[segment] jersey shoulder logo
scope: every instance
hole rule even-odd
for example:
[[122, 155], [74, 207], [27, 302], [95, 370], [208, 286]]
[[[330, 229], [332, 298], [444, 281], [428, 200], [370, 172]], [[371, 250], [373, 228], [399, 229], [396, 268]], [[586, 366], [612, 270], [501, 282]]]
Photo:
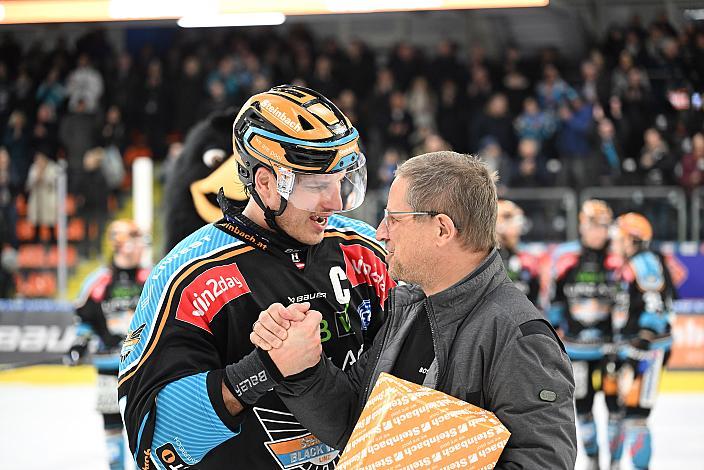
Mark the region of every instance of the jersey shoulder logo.
[[120, 356], [120, 362], [123, 362], [130, 354], [134, 348], [139, 342], [141, 338], [142, 333], [147, 323], [143, 323], [134, 330], [129, 331], [122, 345]]
[[333, 470], [339, 455], [339, 451], [323, 443], [302, 426], [291, 413], [256, 407], [252, 409], [271, 441], [263, 443], [281, 469], [314, 470]]
[[388, 296], [388, 291], [396, 284], [389, 275], [385, 264], [382, 259], [378, 256], [370, 249], [358, 244], [347, 245], [339, 244], [343, 254], [346, 267], [346, 275], [352, 287], [356, 287], [361, 284], [366, 284], [374, 288], [382, 308]]
[[239, 269], [236, 263], [232, 263], [210, 268], [201, 273], [185, 287], [181, 294], [176, 313], [176, 318], [206, 331], [212, 334], [209, 324], [225, 304], [251, 291]]

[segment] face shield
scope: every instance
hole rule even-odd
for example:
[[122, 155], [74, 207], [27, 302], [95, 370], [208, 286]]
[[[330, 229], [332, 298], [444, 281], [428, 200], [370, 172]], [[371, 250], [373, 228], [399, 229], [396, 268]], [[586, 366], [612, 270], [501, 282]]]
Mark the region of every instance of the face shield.
[[277, 179], [277, 192], [292, 205], [298, 209], [311, 212], [344, 212], [354, 210], [361, 205], [365, 196], [367, 180], [366, 158], [360, 153], [358, 158], [342, 170], [332, 173], [317, 174], [301, 172], [282, 167], [275, 167]]

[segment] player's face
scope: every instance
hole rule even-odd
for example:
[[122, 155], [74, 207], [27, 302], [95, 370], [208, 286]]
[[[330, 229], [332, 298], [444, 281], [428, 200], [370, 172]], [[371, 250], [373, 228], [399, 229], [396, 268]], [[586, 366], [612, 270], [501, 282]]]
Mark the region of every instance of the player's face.
[[299, 209], [288, 203], [286, 209], [282, 215], [275, 219], [280, 228], [293, 238], [302, 243], [308, 245], [315, 245], [321, 242], [324, 236], [324, 231], [328, 223], [328, 219], [333, 213], [331, 209], [321, 205], [317, 211], [313, 212]]
[[509, 249], [513, 249], [519, 244], [523, 223], [523, 215], [516, 212], [499, 210], [497, 217], [497, 232], [501, 245]]
[[144, 247], [143, 238], [139, 232], [126, 232], [119, 235], [117, 244], [116, 243], [114, 256], [120, 260], [120, 264], [125, 267], [137, 267], [140, 263]]
[[594, 249], [600, 249], [604, 247], [609, 238], [609, 225], [590, 220], [583, 223], [580, 227], [580, 230], [583, 244], [588, 247]]

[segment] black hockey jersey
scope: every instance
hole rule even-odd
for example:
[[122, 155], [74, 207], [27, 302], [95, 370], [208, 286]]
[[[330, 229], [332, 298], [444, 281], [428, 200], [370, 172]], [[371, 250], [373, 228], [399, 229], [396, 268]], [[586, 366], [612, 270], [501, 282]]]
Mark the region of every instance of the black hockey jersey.
[[383, 306], [393, 282], [389, 277], [384, 259], [385, 251], [373, 238], [373, 229], [364, 223], [339, 216], [330, 217], [322, 243], [307, 248], [282, 246], [242, 215], [205, 226], [182, 241], [153, 270], [148, 280], [122, 350], [119, 381], [120, 408], [128, 431], [130, 447], [140, 468], [259, 469], [333, 469], [339, 452], [322, 443], [301, 426], [272, 390], [234, 418], [226, 411], [222, 398], [221, 385], [225, 366], [236, 362], [254, 350], [248, 336], [260, 312], [276, 301], [285, 305], [309, 300], [312, 309], [322, 312], [321, 337], [324, 352], [335, 364], [343, 369], [357, 360], [359, 354], [370, 345], [383, 319]]

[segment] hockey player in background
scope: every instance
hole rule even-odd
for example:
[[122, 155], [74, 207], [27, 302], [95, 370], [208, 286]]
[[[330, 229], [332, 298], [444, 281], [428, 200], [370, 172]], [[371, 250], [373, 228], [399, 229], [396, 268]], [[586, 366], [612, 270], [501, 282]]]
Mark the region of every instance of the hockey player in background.
[[519, 250], [519, 245], [525, 222], [523, 210], [513, 202], [508, 200], [498, 200], [497, 226], [496, 230], [500, 245], [500, 254], [509, 277], [514, 283], [529, 299], [534, 305], [540, 309], [539, 303], [540, 277], [538, 260], [528, 253]]
[[627, 312], [625, 323], [620, 329], [621, 340], [625, 343], [620, 355], [624, 360], [619, 376], [619, 395], [625, 410], [624, 431], [625, 441], [634, 469], [648, 469], [651, 453], [651, 436], [647, 421], [657, 397], [661, 373], [667, 361], [672, 342], [671, 331], [673, 312], [672, 306], [676, 291], [662, 255], [652, 250], [649, 245], [653, 235], [652, 227], [645, 217], [636, 213], [628, 213], [616, 218], [612, 232], [612, 242], [614, 250], [626, 259], [619, 273], [620, 292], [628, 295], [621, 295], [623, 309]]
[[[609, 413], [608, 432], [612, 458], [617, 461], [620, 457], [620, 428], [622, 413], [618, 400], [616, 383], [618, 366], [613, 347], [614, 335], [612, 320], [617, 290], [617, 271], [620, 266], [620, 258], [609, 251], [609, 228], [612, 221], [612, 211], [604, 201], [593, 199], [584, 202], [579, 215], [580, 240], [564, 244], [556, 249], [554, 254], [551, 296], [548, 317], [553, 326], [561, 333], [568, 354], [572, 362], [575, 382], [575, 396], [579, 434], [589, 460], [589, 470], [599, 470], [599, 452], [596, 425], [592, 411], [595, 394], [599, 389], [603, 390]], [[597, 370], [601, 375], [601, 383], [595, 383]]]
[[108, 229], [108, 238], [112, 252], [111, 263], [95, 272], [84, 282], [77, 304], [77, 313], [80, 320], [77, 330], [77, 339], [67, 355], [70, 365], [85, 362], [94, 364], [98, 372], [98, 398], [97, 409], [103, 415], [106, 443], [110, 470], [120, 470], [124, 468], [124, 440], [122, 434], [123, 426], [117, 402], [117, 376], [122, 344], [129, 344], [132, 339], [126, 336], [129, 324], [138, 302], [148, 271], [139, 267], [144, 245], [142, 235], [136, 224], [130, 220], [122, 219], [112, 222]]

